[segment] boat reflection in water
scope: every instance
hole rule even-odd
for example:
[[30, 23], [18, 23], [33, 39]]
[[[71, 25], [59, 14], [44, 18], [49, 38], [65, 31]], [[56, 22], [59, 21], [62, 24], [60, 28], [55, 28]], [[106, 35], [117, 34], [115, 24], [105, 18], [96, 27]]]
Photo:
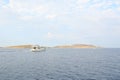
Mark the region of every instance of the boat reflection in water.
[[32, 46], [32, 47], [31, 51], [33, 52], [37, 52], [44, 51], [47, 49], [44, 47], [40, 47], [39, 45], [36, 45]]

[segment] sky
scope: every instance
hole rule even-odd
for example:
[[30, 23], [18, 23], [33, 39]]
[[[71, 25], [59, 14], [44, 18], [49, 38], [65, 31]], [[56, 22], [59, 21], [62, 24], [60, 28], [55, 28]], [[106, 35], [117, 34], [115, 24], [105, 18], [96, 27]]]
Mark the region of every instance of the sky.
[[0, 0], [0, 46], [18, 45], [27, 44], [37, 44], [51, 46], [67, 44], [91, 44], [103, 47], [111, 47], [116, 48], [116, 47], [120, 48], [120, 0]]

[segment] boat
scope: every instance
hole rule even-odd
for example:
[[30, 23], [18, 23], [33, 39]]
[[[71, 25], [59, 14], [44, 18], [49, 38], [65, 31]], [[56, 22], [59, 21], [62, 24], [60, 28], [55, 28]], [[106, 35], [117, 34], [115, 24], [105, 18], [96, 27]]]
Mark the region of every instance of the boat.
[[36, 45], [32, 46], [32, 47], [31, 51], [34, 52], [38, 52], [47, 50], [44, 48], [46, 47], [40, 47], [39, 45]]

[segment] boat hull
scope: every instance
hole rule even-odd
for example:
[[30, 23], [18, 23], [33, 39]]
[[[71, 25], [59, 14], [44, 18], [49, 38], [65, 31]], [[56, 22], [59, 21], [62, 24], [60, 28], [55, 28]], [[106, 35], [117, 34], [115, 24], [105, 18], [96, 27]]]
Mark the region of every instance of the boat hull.
[[38, 52], [45, 51], [45, 48], [40, 48], [42, 49], [31, 49], [32, 52]]

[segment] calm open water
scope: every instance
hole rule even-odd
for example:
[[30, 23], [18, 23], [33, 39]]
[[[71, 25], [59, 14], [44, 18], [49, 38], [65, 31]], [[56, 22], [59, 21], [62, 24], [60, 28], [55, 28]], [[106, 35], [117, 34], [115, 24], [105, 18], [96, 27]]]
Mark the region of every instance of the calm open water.
[[45, 52], [35, 52], [37, 53], [32, 52], [28, 49], [2, 49], [1, 47], [0, 52], [0, 80], [120, 80], [120, 49], [78, 49], [51, 49], [51, 48], [46, 50]]

